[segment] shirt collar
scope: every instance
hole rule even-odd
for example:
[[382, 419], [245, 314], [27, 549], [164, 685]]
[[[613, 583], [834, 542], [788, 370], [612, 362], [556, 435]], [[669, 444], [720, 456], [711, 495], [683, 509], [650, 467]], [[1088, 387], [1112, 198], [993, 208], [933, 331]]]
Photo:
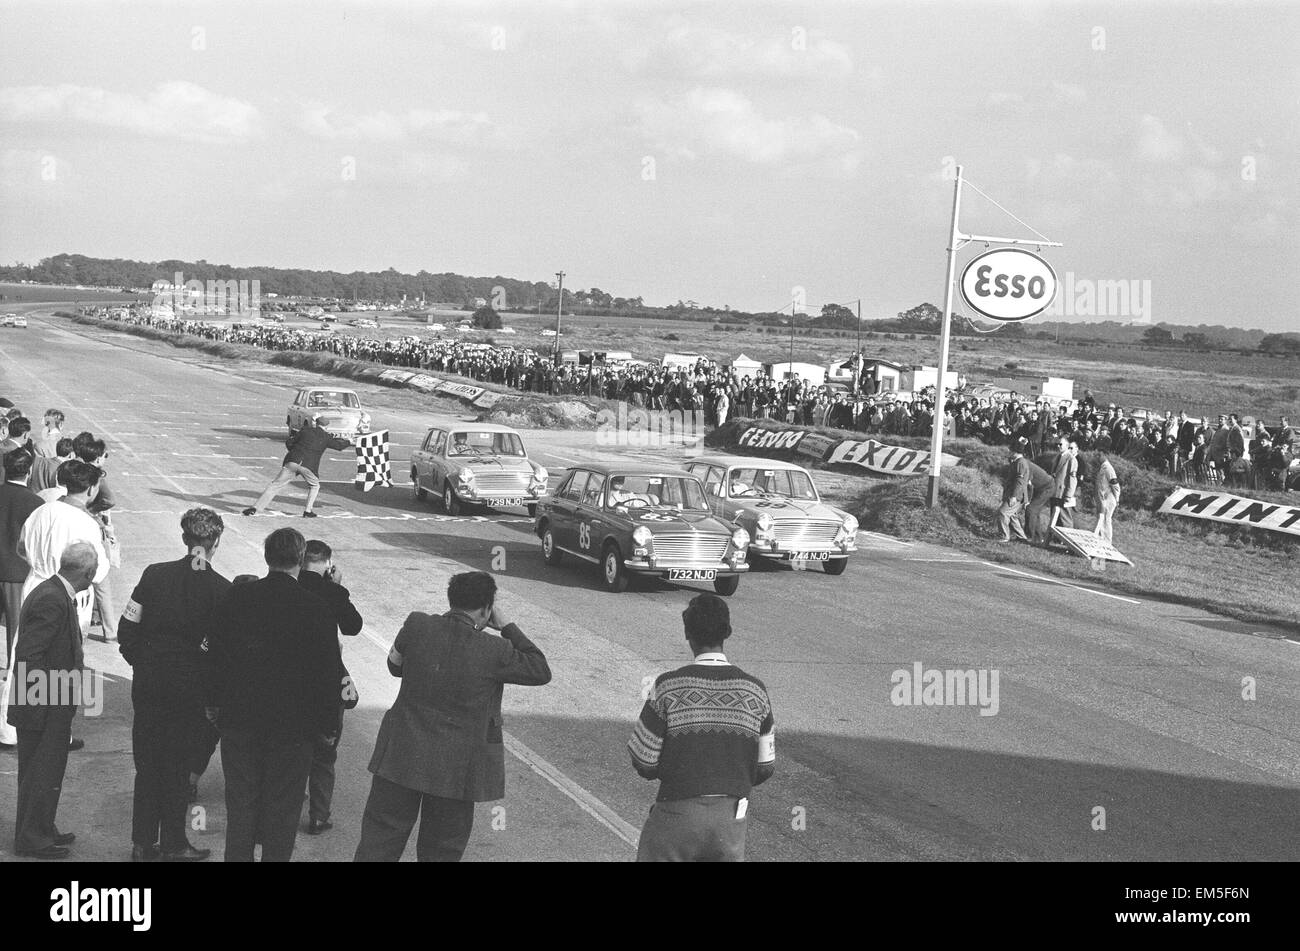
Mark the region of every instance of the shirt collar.
[[56, 573], [55, 577], [57, 577], [63, 586], [69, 597], [72, 601], [76, 599], [76, 592], [72, 585], [60, 574]]
[[730, 665], [728, 660], [723, 652], [705, 652], [695, 656], [694, 663], [701, 665], [714, 666], [723, 666]]

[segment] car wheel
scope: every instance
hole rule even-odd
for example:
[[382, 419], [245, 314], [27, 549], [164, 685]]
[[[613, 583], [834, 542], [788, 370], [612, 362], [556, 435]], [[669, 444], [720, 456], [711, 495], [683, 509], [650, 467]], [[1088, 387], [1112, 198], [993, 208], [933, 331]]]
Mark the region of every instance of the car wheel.
[[714, 584], [715, 592], [722, 596], [732, 596], [738, 588], [740, 577], [739, 575], [728, 575], [715, 578]]
[[542, 535], [542, 549], [545, 561], [548, 565], [555, 566], [560, 564], [562, 560], [562, 554], [556, 546], [552, 530], [549, 524], [544, 529]]
[[616, 594], [626, 591], [629, 586], [630, 578], [617, 545], [611, 543], [606, 546], [601, 560], [602, 578], [606, 590]]
[[530, 518], [535, 518], [537, 510], [537, 504], [527, 504], [526, 509], [527, 513]]
[[444, 510], [448, 515], [457, 516], [461, 514], [462, 510], [462, 505], [461, 501], [448, 481], [444, 486], [442, 497], [442, 503]]
[[418, 501], [424, 501], [427, 496], [427, 491], [419, 485], [418, 476], [418, 471], [415, 469], [411, 469], [411, 479], [413, 487], [413, 492], [414, 498]]
[[846, 569], [848, 562], [848, 557], [843, 558], [833, 558], [823, 563], [824, 572], [830, 575], [842, 575]]

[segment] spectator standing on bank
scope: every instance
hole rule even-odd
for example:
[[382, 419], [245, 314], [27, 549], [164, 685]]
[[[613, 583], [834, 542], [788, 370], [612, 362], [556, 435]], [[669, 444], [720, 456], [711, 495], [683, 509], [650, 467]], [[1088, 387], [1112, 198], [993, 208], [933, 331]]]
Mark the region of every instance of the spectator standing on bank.
[[[551, 672], [544, 655], [505, 615], [498, 603], [494, 576], [482, 571], [454, 575], [448, 585], [449, 612], [439, 616], [415, 612], [408, 616], [388, 657], [390, 673], [403, 679], [397, 699], [381, 723], [369, 769], [374, 773], [355, 861], [399, 861], [418, 815], [417, 860], [423, 862], [458, 862], [467, 846], [473, 823], [475, 803], [502, 799], [505, 795], [502, 696], [505, 683], [539, 687], [551, 681]], [[501, 632], [499, 637], [485, 632], [485, 628]]]
[[1121, 487], [1113, 465], [1105, 453], [1101, 453], [1098, 467], [1094, 475], [1094, 498], [1098, 514], [1094, 533], [1108, 544], [1113, 544], [1113, 516], [1119, 502]]
[[[335, 766], [343, 721], [343, 710], [355, 707], [357, 700], [355, 688], [341, 658], [341, 649], [338, 675], [339, 691], [336, 728], [315, 738], [308, 785], [309, 815], [307, 833], [315, 835], [332, 828], [331, 807], [335, 781]], [[305, 547], [301, 570], [298, 577], [299, 584], [324, 601], [335, 621], [338, 633], [350, 637], [357, 635], [363, 627], [363, 619], [350, 599], [350, 593], [342, 584], [342, 572], [332, 561], [332, 550], [324, 541], [308, 540]]]
[[692, 599], [683, 615], [686, 639], [695, 660], [690, 664], [659, 676], [644, 704], [629, 746], [634, 768], [644, 779], [660, 781], [657, 798], [641, 832], [637, 861], [744, 861], [750, 790], [770, 778], [775, 767], [774, 716], [764, 683], [729, 663], [722, 647], [732, 632], [727, 602], [714, 594], [701, 594]]
[[231, 586], [218, 608], [210, 643], [213, 677], [209, 699], [220, 732], [227, 812], [225, 862], [253, 862], [255, 845], [260, 842], [262, 862], [288, 862], [292, 855], [316, 737], [334, 728], [338, 701], [338, 646], [335, 623], [327, 605], [297, 582], [306, 542], [299, 532], [286, 528], [270, 533], [263, 544], [268, 571], [264, 579]]
[[186, 830], [187, 809], [190, 799], [189, 764], [193, 749], [203, 742], [209, 728], [204, 709], [204, 690], [209, 679], [207, 648], [219, 604], [230, 587], [230, 582], [211, 567], [225, 527], [221, 517], [209, 508], [192, 508], [182, 516], [180, 525], [185, 554], [176, 560], [146, 566], [126, 606], [119, 627], [119, 650], [132, 669], [132, 744], [135, 769], [132, 827], [132, 861], [201, 861], [209, 857], [211, 850], [195, 848], [188, 840]]
[[1022, 541], [1028, 541], [1023, 524], [1023, 513], [1031, 495], [1031, 485], [1030, 464], [1025, 455], [1029, 448], [1028, 438], [1020, 437], [1011, 447], [1009, 463], [1004, 479], [1002, 503], [998, 511], [999, 542], [1009, 543], [1013, 537]]
[[296, 477], [300, 477], [308, 484], [308, 494], [303, 513], [303, 517], [316, 517], [313, 509], [320, 487], [318, 473], [323, 453], [326, 449], [342, 450], [351, 446], [351, 441], [342, 437], [333, 437], [320, 425], [321, 413], [313, 415], [310, 425], [305, 426], [286, 441], [288, 452], [284, 458], [280, 472], [253, 505], [243, 510], [245, 516], [257, 515], [270, 504], [277, 494]]
[[1077, 443], [1067, 437], [1063, 437], [1058, 440], [1058, 453], [1053, 470], [1054, 492], [1051, 503], [1051, 521], [1049, 525], [1048, 543], [1052, 542], [1050, 532], [1053, 527], [1059, 526], [1065, 529], [1073, 528], [1073, 511], [1075, 507], [1078, 482]]

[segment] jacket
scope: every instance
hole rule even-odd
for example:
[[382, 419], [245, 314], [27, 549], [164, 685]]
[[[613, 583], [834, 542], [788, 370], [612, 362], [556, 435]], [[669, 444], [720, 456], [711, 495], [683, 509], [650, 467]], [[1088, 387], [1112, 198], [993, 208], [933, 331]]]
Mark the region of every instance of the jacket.
[[335, 730], [339, 707], [338, 646], [334, 620], [327, 605], [284, 572], [273, 571], [255, 582], [231, 586], [218, 605], [210, 642], [212, 673], [206, 705], [219, 707], [218, 728], [222, 731], [248, 731], [285, 740], [311, 740]]
[[544, 654], [513, 624], [507, 625], [499, 635], [477, 630], [465, 615], [457, 611], [436, 617], [415, 611], [406, 620], [393, 646], [403, 659], [396, 673], [403, 680], [396, 700], [381, 723], [369, 769], [373, 773], [403, 787], [439, 797], [480, 802], [504, 798], [504, 753], [501, 702], [505, 683], [539, 686], [550, 682], [551, 673]]
[[1054, 498], [1065, 500], [1074, 498], [1077, 490], [1078, 474], [1078, 468], [1077, 461], [1071, 453], [1060, 453], [1057, 458], [1052, 473], [1054, 484]]
[[1022, 454], [1008, 466], [1007, 473], [1004, 482], [1004, 488], [1002, 500], [1005, 503], [1018, 500], [1027, 502], [1031, 496], [1031, 482], [1030, 463]]
[[27, 487], [17, 483], [6, 482], [0, 485], [0, 582], [21, 583], [25, 581], [30, 571], [30, 565], [17, 551], [18, 542], [21, 536], [23, 525], [31, 514], [44, 503], [39, 496]]
[[342, 437], [332, 437], [325, 429], [313, 424], [304, 427], [286, 441], [288, 451], [282, 464], [296, 463], [308, 469], [315, 474], [319, 474], [321, 458], [326, 448], [340, 450], [350, 447], [352, 442]]
[[[67, 672], [80, 673], [84, 662], [80, 628], [75, 602], [69, 595], [60, 577], [54, 576], [37, 585], [23, 603], [19, 625], [20, 633], [14, 645], [15, 670], [22, 663], [28, 676], [36, 670], [45, 671], [47, 685], [52, 688], [56, 680], [49, 675]], [[43, 730], [49, 716], [57, 711], [68, 715], [75, 713], [76, 705], [47, 703], [35, 704], [19, 703], [11, 696], [7, 717], [8, 724], [19, 730]], [[15, 693], [26, 688], [15, 679], [12, 689]]]

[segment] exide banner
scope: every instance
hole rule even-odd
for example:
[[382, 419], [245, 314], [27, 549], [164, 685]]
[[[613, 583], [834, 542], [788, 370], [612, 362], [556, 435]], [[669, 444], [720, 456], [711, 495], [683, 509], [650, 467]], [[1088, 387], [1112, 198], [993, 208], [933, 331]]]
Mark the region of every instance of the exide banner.
[[[859, 441], [849, 440], [836, 445], [826, 463], [852, 463], [877, 473], [888, 475], [914, 475], [923, 473], [928, 469], [930, 458], [929, 451], [891, 446], [872, 440]], [[959, 459], [943, 454], [944, 465], [955, 465]]]
[[1300, 507], [1264, 502], [1220, 492], [1206, 492], [1177, 486], [1174, 491], [1161, 505], [1159, 512], [1169, 514], [1265, 529], [1300, 536]]

